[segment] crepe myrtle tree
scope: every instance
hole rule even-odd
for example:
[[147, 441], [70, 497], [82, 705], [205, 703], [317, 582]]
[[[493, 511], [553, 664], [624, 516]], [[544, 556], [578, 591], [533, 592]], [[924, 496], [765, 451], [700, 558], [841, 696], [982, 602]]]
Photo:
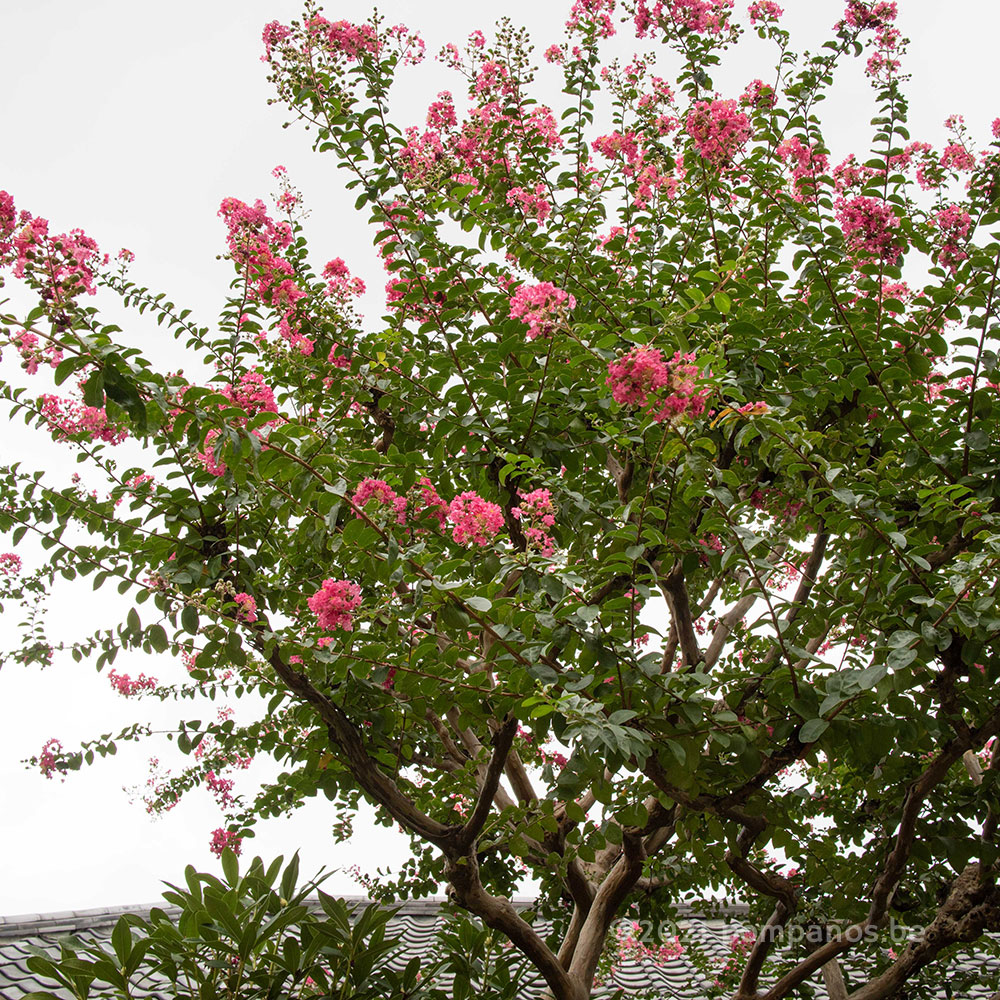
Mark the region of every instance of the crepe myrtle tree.
[[[187, 788], [206, 783], [228, 814], [212, 846], [237, 848], [256, 822], [324, 794], [343, 834], [362, 800], [411, 837], [412, 858], [379, 892], [420, 896], [443, 886], [456, 906], [510, 940], [560, 1000], [589, 997], [617, 921], [637, 904], [648, 952], [679, 901], [725, 893], [749, 902], [759, 925], [709, 977], [716, 995], [745, 1000], [804, 996], [823, 978], [832, 997], [871, 1000], [918, 992], [959, 949], [1000, 928], [997, 837], [1000, 524], [997, 340], [999, 146], [975, 141], [958, 116], [943, 150], [910, 138], [896, 3], [851, 0], [818, 54], [796, 55], [776, 4], [758, 0], [744, 14], [728, 0], [576, 0], [544, 73], [564, 86], [542, 94], [527, 35], [505, 22], [439, 54], [457, 80], [417, 124], [393, 122], [391, 96], [424, 53], [419, 37], [404, 27], [330, 20], [309, 3], [300, 21], [265, 26], [263, 55], [278, 98], [356, 193], [388, 275], [382, 321], [362, 324], [355, 308], [364, 286], [340, 257], [314, 270], [301, 230], [300, 198], [282, 167], [276, 208], [227, 197], [220, 210], [235, 276], [217, 326], [200, 327], [162, 295], [138, 286], [80, 230], [60, 235], [0, 194], [0, 257], [39, 303], [23, 318], [4, 316], [5, 400], [39, 434], [63, 443], [106, 485], [65, 481], [22, 462], [3, 468], [1, 528], [21, 550], [2, 557], [6, 597], [35, 607], [58, 577], [115, 586], [135, 604], [120, 627], [60, 648], [32, 609], [20, 659], [96, 656], [98, 670], [136, 647], [186, 658], [186, 685], [111, 674], [119, 692], [159, 698], [257, 694], [267, 708], [254, 723], [182, 721], [176, 735], [192, 766], [151, 786], [151, 805], [168, 809]], [[871, 146], [833, 163], [816, 108], [851, 61], [860, 60], [873, 89]], [[204, 378], [160, 371], [89, 303], [96, 289], [158, 319]], [[710, 74], [747, 30], [772, 43], [775, 66], [740, 93], [718, 94]], [[108, 738], [70, 751], [53, 738], [33, 762], [51, 777], [115, 748]], [[285, 770], [246, 801], [222, 774], [264, 754]], [[601, 55], [616, 30], [650, 51], [625, 64]], [[509, 901], [526, 872], [541, 885], [536, 910], [525, 913]], [[37, 392], [48, 372], [71, 393]]]

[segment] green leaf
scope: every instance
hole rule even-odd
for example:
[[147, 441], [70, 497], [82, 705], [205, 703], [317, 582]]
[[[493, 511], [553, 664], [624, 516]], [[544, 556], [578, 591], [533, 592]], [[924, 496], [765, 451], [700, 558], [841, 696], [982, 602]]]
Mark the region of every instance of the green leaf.
[[829, 722], [821, 718], [815, 718], [806, 722], [801, 728], [798, 735], [799, 741], [804, 744], [812, 743], [816, 741], [826, 732], [829, 727]]
[[239, 863], [235, 854], [230, 848], [226, 847], [223, 851], [220, 859], [224, 875], [228, 884], [232, 887], [236, 887], [239, 881]]
[[198, 630], [199, 618], [196, 608], [190, 605], [186, 605], [181, 612], [181, 623], [184, 630], [190, 634], [197, 634]]
[[147, 639], [155, 651], [161, 653], [166, 651], [169, 647], [169, 641], [163, 626], [159, 624], [154, 624], [147, 629], [146, 634]]

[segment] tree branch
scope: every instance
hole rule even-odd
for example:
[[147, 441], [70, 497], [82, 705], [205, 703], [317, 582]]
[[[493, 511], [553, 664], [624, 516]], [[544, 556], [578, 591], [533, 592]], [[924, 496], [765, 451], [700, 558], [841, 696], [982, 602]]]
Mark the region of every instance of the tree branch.
[[493, 750], [473, 812], [457, 836], [455, 843], [456, 850], [466, 854], [472, 847], [482, 830], [493, 807], [501, 776], [518, 727], [517, 716], [510, 715], [494, 736], [492, 741]]

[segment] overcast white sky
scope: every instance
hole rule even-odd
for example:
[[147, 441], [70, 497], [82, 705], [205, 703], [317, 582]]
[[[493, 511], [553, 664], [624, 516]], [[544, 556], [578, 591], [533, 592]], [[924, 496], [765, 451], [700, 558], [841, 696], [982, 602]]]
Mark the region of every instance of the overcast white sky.
[[[340, 255], [378, 291], [384, 282], [367, 234], [331, 158], [310, 153], [308, 136], [296, 127], [282, 130], [283, 110], [265, 104], [271, 93], [260, 58], [260, 27], [272, 18], [287, 22], [300, 12], [296, 0], [181, 0], [157, 5], [132, 0], [37, 0], [0, 4], [4, 81], [0, 96], [0, 182], [20, 207], [50, 219], [56, 232], [80, 226], [111, 252], [124, 245], [137, 253], [132, 278], [164, 291], [209, 323], [221, 302], [231, 272], [217, 257], [224, 245], [217, 205], [229, 194], [249, 201], [272, 192], [271, 168], [284, 163], [313, 213], [307, 228], [318, 263]], [[53, 735], [67, 746], [155, 712], [144, 703], [126, 702], [111, 694], [106, 677], [67, 658], [45, 671], [5, 666], [0, 682], [0, 915], [155, 901], [163, 879], [177, 880], [185, 863], [211, 868], [218, 864], [207, 849], [209, 831], [219, 824], [218, 812], [205, 793], [196, 793], [155, 823], [121, 789], [143, 784], [152, 744], [58, 781], [47, 781], [19, 764]], [[945, 116], [961, 112], [985, 144], [1000, 105], [995, 96], [995, 63], [1000, 7], [991, 0], [900, 0], [900, 27], [912, 40], [909, 58], [912, 138], [941, 143]], [[402, 21], [422, 32], [430, 54], [505, 14], [530, 28], [539, 53], [558, 38], [571, 0], [510, 0], [487, 7], [460, 0], [392, 1], [380, 6], [391, 22]], [[369, 871], [399, 855], [393, 834], [360, 822], [352, 845], [333, 845], [331, 806], [323, 799], [286, 821], [265, 823], [245, 851], [270, 857], [302, 848], [303, 871], [356, 864]], [[872, 111], [858, 73], [825, 105], [833, 163], [859, 147]], [[784, 0], [787, 21], [801, 47], [816, 47], [843, 10], [843, 0]], [[106, 611], [108, 595], [93, 596], [85, 588], [59, 590], [50, 609], [62, 635], [82, 634]], [[461, 82], [430, 60], [411, 74], [396, 120], [415, 124], [438, 89], [462, 90]], [[770, 77], [771, 53], [754, 39], [715, 80], [722, 93], [738, 93], [751, 77]], [[138, 327], [153, 353], [169, 365], [175, 349], [153, 326]], [[325, 10], [328, 17], [361, 20], [370, 12], [369, 4], [348, 0]], [[9, 430], [0, 437], [0, 463], [14, 459], [25, 437]], [[135, 660], [124, 669], [169, 678], [177, 667]], [[328, 883], [334, 892], [360, 892], [358, 885], [343, 873]], [[9, 606], [0, 639], [9, 640], [17, 614]], [[614, 49], [628, 56], [636, 46], [624, 36]], [[155, 714], [165, 723], [178, 716], [170, 705]], [[558, 107], [558, 87], [548, 99]]]

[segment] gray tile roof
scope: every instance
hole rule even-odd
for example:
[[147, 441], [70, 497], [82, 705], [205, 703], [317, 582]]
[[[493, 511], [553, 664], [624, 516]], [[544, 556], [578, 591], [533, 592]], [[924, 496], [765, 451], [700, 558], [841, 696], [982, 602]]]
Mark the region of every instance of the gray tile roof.
[[[0, 1000], [19, 1000], [35, 990], [49, 990], [58, 996], [67, 996], [27, 967], [31, 945], [58, 957], [60, 937], [71, 933], [81, 941], [108, 943], [114, 924], [123, 913], [149, 914], [150, 906], [125, 906], [43, 914], [27, 914], [0, 918]], [[618, 969], [613, 986], [623, 988], [626, 996], [644, 996], [675, 1000], [705, 1000], [711, 977], [694, 966], [686, 953], [657, 966], [650, 962], [625, 961]], [[678, 924], [681, 940], [695, 946], [704, 957], [723, 961], [731, 954], [730, 945], [733, 937], [748, 929], [745, 906], [727, 905], [719, 909], [680, 907]], [[441, 916], [440, 900], [420, 900], [403, 902], [389, 929], [400, 938], [401, 952], [391, 965], [401, 968], [412, 956], [425, 956], [435, 950], [435, 940]], [[963, 976], [972, 982], [953, 995], [958, 1000], [989, 1000], [1000, 985], [1000, 960], [990, 956], [969, 956], [942, 970], [942, 977], [957, 983]], [[158, 992], [156, 983], [148, 983], [146, 989], [135, 989], [136, 1000], [171, 1000], [166, 992]], [[818, 975], [814, 988], [815, 1000], [828, 1000]], [[176, 917], [180, 911], [175, 907], [159, 905], [169, 916]], [[526, 997], [538, 992], [530, 983], [523, 983]], [[368, 901], [360, 898], [354, 901], [361, 905]], [[939, 997], [949, 996], [942, 987]]]

